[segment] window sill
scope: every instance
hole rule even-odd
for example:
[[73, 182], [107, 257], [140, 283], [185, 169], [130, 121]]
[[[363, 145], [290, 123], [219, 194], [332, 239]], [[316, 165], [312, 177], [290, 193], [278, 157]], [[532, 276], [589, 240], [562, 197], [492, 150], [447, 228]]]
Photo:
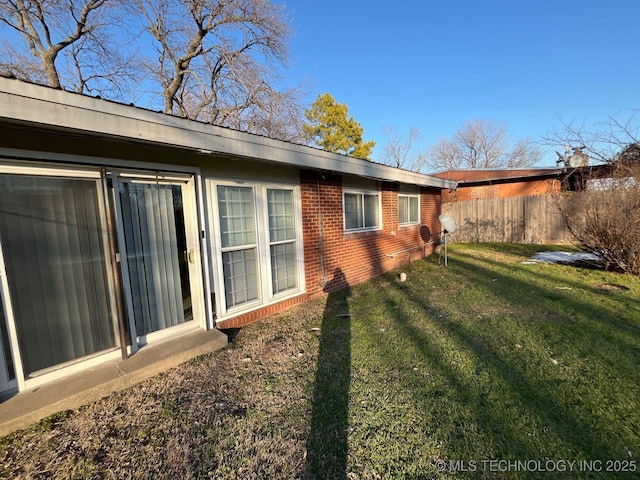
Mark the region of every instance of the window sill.
[[377, 232], [382, 230], [382, 228], [380, 227], [377, 227], [373, 228], [353, 229], [347, 230], [343, 230], [344, 235], [348, 235], [355, 234], [364, 233]]
[[270, 306], [306, 293], [306, 289], [298, 288], [282, 292], [281, 292], [267, 301], [263, 302], [256, 302], [256, 301], [239, 306], [227, 311], [228, 312], [215, 319], [216, 323], [226, 321], [262, 308]]

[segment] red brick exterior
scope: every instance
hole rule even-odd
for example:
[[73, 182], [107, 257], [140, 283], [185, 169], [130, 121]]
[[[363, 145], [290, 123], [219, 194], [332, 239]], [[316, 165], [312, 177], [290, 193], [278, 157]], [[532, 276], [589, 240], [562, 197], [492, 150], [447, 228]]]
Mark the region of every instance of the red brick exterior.
[[397, 185], [393, 183], [383, 183], [381, 192], [382, 214], [382, 230], [357, 233], [344, 233], [343, 221], [342, 177], [303, 171], [300, 178], [306, 293], [290, 299], [252, 311], [218, 323], [219, 329], [239, 327], [308, 300], [350, 285], [361, 283], [383, 273], [433, 253], [439, 233], [439, 216], [441, 204], [441, 190], [423, 187], [420, 191], [420, 221], [418, 225], [398, 227], [398, 200]]
[[545, 195], [561, 192], [561, 176], [563, 169], [481, 169], [453, 170], [434, 174], [434, 176], [459, 182], [456, 191], [443, 190], [442, 199], [443, 203], [459, 202], [482, 199], [517, 197], [522, 196]]
[[270, 305], [262, 307], [252, 311], [238, 315], [232, 318], [217, 322], [216, 327], [222, 330], [240, 327], [249, 324], [286, 309], [309, 300], [311, 297], [306, 294], [301, 294], [301, 295]]
[[423, 189], [421, 193], [421, 224], [403, 227], [398, 227], [397, 185], [383, 182], [381, 191], [382, 209], [382, 229], [370, 232], [344, 233], [342, 205], [342, 183], [340, 177], [323, 178], [312, 172], [303, 172], [301, 180], [306, 283], [308, 297], [315, 297], [324, 293], [360, 283], [433, 252], [434, 243], [424, 246], [423, 234], [428, 242], [432, 239], [431, 232], [436, 232], [439, 224], [437, 218], [440, 207], [440, 190]]
[[545, 178], [543, 179], [521, 179], [513, 181], [488, 185], [460, 186], [454, 191], [443, 191], [443, 202], [447, 203], [452, 202], [459, 202], [480, 199], [499, 198], [503, 198], [523, 196], [544, 195], [560, 192], [560, 180], [553, 178]]

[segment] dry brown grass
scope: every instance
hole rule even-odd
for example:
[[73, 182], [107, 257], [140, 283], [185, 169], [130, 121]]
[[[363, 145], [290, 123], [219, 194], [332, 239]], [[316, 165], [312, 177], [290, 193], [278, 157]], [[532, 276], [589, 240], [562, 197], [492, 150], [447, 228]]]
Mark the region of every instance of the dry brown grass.
[[224, 350], [195, 359], [143, 383], [73, 412], [62, 412], [29, 429], [15, 433], [0, 440], [0, 477], [13, 479], [102, 478], [127, 479], [150, 478], [158, 479], [221, 478], [299, 478], [305, 475], [306, 442], [309, 428], [308, 413], [314, 386], [308, 384], [313, 377], [317, 356], [318, 340], [310, 328], [319, 326], [325, 304], [320, 300], [289, 311], [284, 315], [244, 328], [234, 343]]
[[[482, 245], [452, 245], [449, 269], [431, 258], [405, 266], [408, 281], [400, 282], [395, 271], [245, 328], [229, 348], [191, 361], [137, 386], [76, 411], [54, 416], [27, 430], [0, 440], [0, 477], [13, 478], [294, 479], [379, 479], [538, 478], [534, 472], [457, 471], [456, 462], [489, 459], [594, 461], [617, 461], [621, 467], [615, 478], [637, 478], [640, 377], [639, 357], [640, 279], [630, 275], [558, 265], [523, 264], [541, 246], [486, 243]], [[611, 478], [612, 471], [569, 473], [570, 478]]]

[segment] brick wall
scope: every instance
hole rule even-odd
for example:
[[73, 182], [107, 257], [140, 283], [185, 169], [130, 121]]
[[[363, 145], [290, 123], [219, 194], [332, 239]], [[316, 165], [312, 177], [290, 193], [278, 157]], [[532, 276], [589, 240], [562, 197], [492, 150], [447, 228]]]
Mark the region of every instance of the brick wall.
[[556, 193], [560, 191], [560, 183], [557, 179], [549, 178], [543, 179], [531, 179], [506, 182], [504, 181], [490, 185], [480, 185], [465, 187], [460, 185], [456, 191], [443, 191], [443, 202], [459, 202], [479, 199], [500, 198], [506, 198], [522, 196], [545, 195], [552, 193]]
[[440, 210], [440, 190], [421, 189], [421, 224], [402, 227], [398, 226], [397, 185], [392, 183], [383, 183], [381, 192], [382, 208], [382, 230], [357, 233], [345, 233], [343, 226], [342, 199], [342, 178], [322, 176], [313, 172], [302, 172], [301, 183], [306, 278], [307, 294], [312, 297], [350, 285], [361, 283], [385, 272], [420, 258], [433, 252], [434, 244], [424, 247], [425, 239], [428, 243], [432, 238], [432, 232], [437, 233], [439, 224], [437, 217]]
[[383, 182], [381, 191], [382, 209], [382, 229], [377, 231], [345, 234], [343, 226], [342, 199], [342, 180], [340, 176], [303, 171], [300, 180], [302, 207], [302, 216], [306, 293], [297, 297], [247, 313], [219, 323], [218, 328], [231, 328], [247, 324], [292, 306], [347, 286], [361, 283], [383, 273], [433, 253], [436, 244], [432, 242], [439, 236], [440, 190], [436, 189], [422, 188], [420, 192], [420, 224], [400, 227], [398, 223], [397, 204], [397, 184]]

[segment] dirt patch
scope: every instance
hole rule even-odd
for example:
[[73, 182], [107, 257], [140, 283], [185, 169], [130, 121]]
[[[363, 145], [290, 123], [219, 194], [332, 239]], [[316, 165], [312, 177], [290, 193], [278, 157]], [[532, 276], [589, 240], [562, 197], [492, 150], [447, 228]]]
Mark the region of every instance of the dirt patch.
[[627, 291], [630, 289], [629, 288], [623, 285], [618, 284], [614, 283], [601, 283], [594, 286], [599, 290], [604, 291]]

